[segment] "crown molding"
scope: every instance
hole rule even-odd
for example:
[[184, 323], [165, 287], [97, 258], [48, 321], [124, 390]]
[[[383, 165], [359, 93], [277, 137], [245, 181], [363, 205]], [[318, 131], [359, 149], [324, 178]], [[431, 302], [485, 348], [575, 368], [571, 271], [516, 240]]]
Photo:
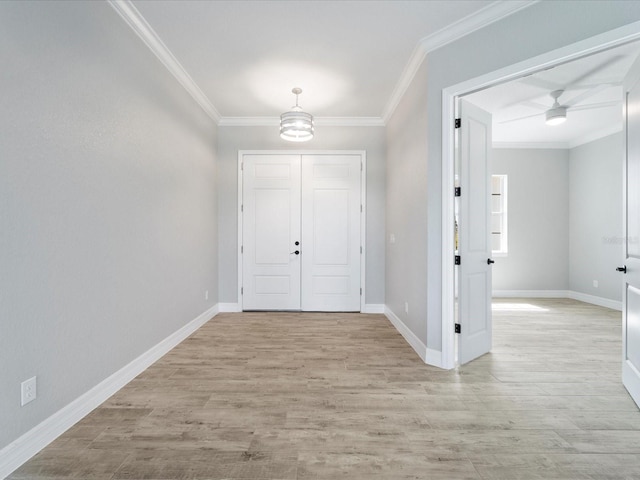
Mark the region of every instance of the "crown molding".
[[506, 0], [497, 1], [478, 11], [420, 40], [413, 52], [399, 79], [383, 112], [382, 117], [386, 125], [393, 114], [403, 96], [414, 78], [424, 59], [428, 53], [444, 46], [469, 34], [513, 14], [538, 2], [540, 0]]
[[[381, 117], [320, 117], [315, 119], [316, 125], [329, 126], [384, 126], [388, 122], [428, 53], [529, 6], [540, 0], [499, 0], [419, 41], [401, 75], [389, 99]], [[130, 0], [106, 0], [112, 7], [178, 81], [215, 123], [221, 126], [256, 126], [273, 125], [274, 118], [279, 121], [278, 117], [231, 117], [223, 118], [209, 99], [202, 91]]]
[[[314, 124], [317, 126], [340, 126], [365, 127], [378, 126], [382, 127], [386, 125], [383, 119], [379, 117], [314, 117]], [[229, 126], [251, 127], [256, 126], [278, 126], [280, 121], [280, 117], [222, 117], [217, 124], [222, 127]]]
[[178, 81], [213, 121], [218, 123], [222, 117], [211, 102], [190, 76], [133, 4], [130, 0], [107, 0], [111, 6], [154, 54], [160, 61]]

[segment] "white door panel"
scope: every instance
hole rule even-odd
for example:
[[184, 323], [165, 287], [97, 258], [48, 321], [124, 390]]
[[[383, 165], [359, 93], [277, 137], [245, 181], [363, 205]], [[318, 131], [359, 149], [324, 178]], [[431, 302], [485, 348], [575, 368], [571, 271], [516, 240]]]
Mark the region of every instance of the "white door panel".
[[624, 83], [625, 123], [625, 151], [623, 220], [625, 242], [624, 247], [624, 260], [626, 268], [623, 285], [623, 364], [622, 371], [623, 383], [636, 403], [640, 406], [640, 245], [638, 241], [640, 234], [640, 59], [638, 59], [631, 68]]
[[360, 311], [361, 225], [361, 155], [245, 154], [243, 158], [242, 266], [243, 310]]
[[302, 211], [303, 224], [302, 243], [303, 250], [302, 261], [302, 309], [308, 311], [360, 311], [360, 221], [361, 157], [357, 155], [302, 155], [302, 182], [303, 188]]
[[243, 175], [243, 310], [296, 310], [300, 309], [300, 256], [291, 253], [295, 248], [295, 242], [300, 240], [300, 157], [288, 155], [244, 155]]
[[460, 140], [460, 185], [461, 189], [459, 219], [459, 252], [461, 259], [459, 270], [459, 321], [461, 329], [459, 337], [459, 363], [464, 364], [490, 351], [492, 342], [491, 297], [492, 289], [491, 266], [488, 262], [491, 256], [491, 186], [490, 182], [491, 170], [491, 115], [476, 107], [462, 100], [460, 104], [461, 127], [459, 136]]

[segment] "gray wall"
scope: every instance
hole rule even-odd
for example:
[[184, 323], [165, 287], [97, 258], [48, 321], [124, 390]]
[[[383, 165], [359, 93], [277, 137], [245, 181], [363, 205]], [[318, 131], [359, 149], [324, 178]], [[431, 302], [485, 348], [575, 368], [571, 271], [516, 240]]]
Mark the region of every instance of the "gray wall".
[[[386, 305], [425, 345], [427, 338], [426, 318], [429, 301], [425, 281], [427, 269], [427, 243], [430, 239], [427, 233], [427, 210], [428, 200], [426, 187], [427, 175], [427, 142], [425, 135], [427, 128], [427, 106], [425, 86], [428, 74], [427, 65], [423, 63], [388, 123], [387, 130], [387, 157], [386, 180], [387, 187], [386, 224], [387, 239], [386, 256]], [[391, 234], [395, 235], [395, 244], [388, 243]], [[408, 315], [405, 311], [405, 301], [409, 304]]]
[[219, 195], [219, 259], [220, 303], [238, 303], [237, 287], [238, 283], [237, 261], [238, 213], [238, 150], [366, 150], [367, 154], [366, 283], [366, 294], [365, 303], [370, 304], [385, 304], [384, 280], [385, 276], [384, 267], [385, 144], [384, 127], [340, 127], [316, 126], [316, 136], [309, 142], [302, 144], [291, 143], [280, 139], [277, 126], [251, 127], [220, 126], [219, 131], [218, 151]]
[[[217, 303], [217, 207], [215, 157], [215, 126], [106, 2], [0, 2], [0, 63], [4, 66], [0, 81], [0, 367], [0, 448], [5, 446]], [[20, 408], [20, 382], [36, 374], [38, 379], [38, 398], [33, 402]]]
[[[620, 133], [570, 149], [570, 237], [569, 256], [570, 290], [617, 301], [622, 301], [621, 275], [614, 269], [623, 263], [622, 234], [623, 236], [622, 213], [623, 135]], [[598, 280], [598, 288], [593, 287], [593, 280]]]
[[508, 255], [504, 257], [496, 256], [493, 268], [493, 290], [568, 290], [569, 283], [569, 151], [562, 149], [500, 149], [493, 149], [493, 174], [508, 174]]
[[[428, 54], [425, 60], [429, 74], [425, 82], [424, 78], [414, 80], [427, 92], [428, 117], [426, 126], [427, 152], [427, 176], [416, 180], [427, 192], [427, 229], [420, 232], [416, 245], [427, 246], [427, 269], [410, 279], [399, 272], [387, 278], [387, 285], [394, 284], [400, 289], [418, 290], [426, 293], [429, 299], [427, 317], [420, 320], [427, 323], [428, 337], [426, 343], [427, 347], [436, 350], [441, 350], [442, 331], [441, 242], [442, 218], [442, 90], [448, 87], [550, 51], [640, 20], [640, 2], [614, 1], [576, 2], [572, 1], [552, 2], [540, 2]], [[424, 156], [419, 154], [405, 160], [417, 171], [423, 171]], [[409, 140], [416, 144], [425, 142], [425, 135]], [[408, 129], [414, 119], [406, 117], [405, 125]], [[420, 328], [416, 335], [423, 337], [424, 328]], [[393, 204], [396, 199], [390, 197], [388, 201]], [[417, 285], [410, 284], [417, 281]]]

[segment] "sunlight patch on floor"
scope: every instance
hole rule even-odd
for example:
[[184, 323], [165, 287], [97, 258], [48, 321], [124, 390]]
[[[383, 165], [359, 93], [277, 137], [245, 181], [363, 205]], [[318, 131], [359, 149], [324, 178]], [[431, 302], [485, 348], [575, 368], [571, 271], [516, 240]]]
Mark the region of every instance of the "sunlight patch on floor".
[[527, 303], [492, 303], [492, 310], [495, 312], [507, 312], [511, 311], [524, 312], [548, 312], [549, 310], [545, 308]]

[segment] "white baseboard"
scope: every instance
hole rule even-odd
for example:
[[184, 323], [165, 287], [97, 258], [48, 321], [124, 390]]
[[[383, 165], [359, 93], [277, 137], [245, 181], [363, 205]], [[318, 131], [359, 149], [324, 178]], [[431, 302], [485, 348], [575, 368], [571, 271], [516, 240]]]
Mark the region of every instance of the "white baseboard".
[[219, 303], [219, 312], [222, 313], [234, 313], [241, 312], [242, 310], [239, 303]]
[[568, 291], [568, 298], [569, 298], [587, 303], [604, 307], [619, 311], [622, 311], [623, 306], [621, 301], [617, 301], [600, 297], [573, 291]]
[[440, 368], [444, 368], [442, 360], [442, 352], [433, 349], [427, 348], [425, 358], [424, 360], [426, 364]]
[[385, 305], [384, 312], [385, 315], [407, 342], [424, 362], [430, 365], [442, 368], [442, 357], [441, 352], [427, 348], [422, 342], [404, 323], [395, 313], [386, 306]]
[[361, 313], [372, 314], [384, 314], [385, 312], [385, 305], [383, 304], [365, 304], [363, 309]]
[[54, 440], [96, 408], [115, 393], [216, 315], [219, 310], [218, 303], [171, 335], [91, 389], [14, 441], [0, 451], [0, 479], [5, 478]]
[[493, 298], [567, 298], [620, 311], [622, 311], [622, 302], [569, 290], [495, 290], [493, 293]]

